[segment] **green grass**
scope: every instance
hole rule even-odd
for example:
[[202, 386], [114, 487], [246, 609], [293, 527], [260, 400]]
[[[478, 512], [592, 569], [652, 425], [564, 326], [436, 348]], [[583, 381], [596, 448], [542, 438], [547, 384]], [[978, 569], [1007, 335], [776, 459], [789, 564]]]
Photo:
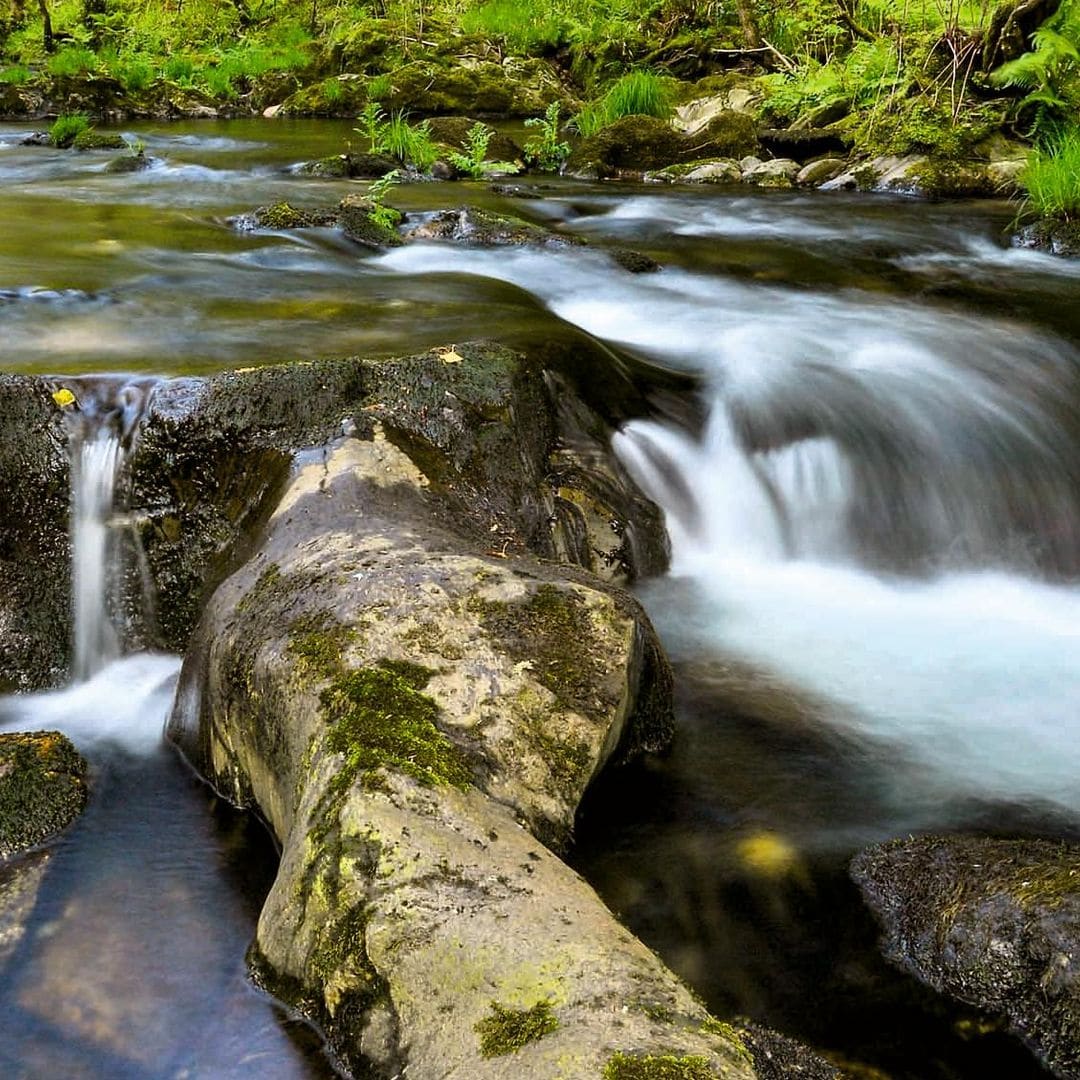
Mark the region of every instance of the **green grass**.
[[1032, 151], [1027, 165], [1020, 179], [1026, 192], [1025, 209], [1033, 211], [1044, 217], [1050, 217], [1072, 222], [1080, 221], [1080, 129], [1074, 128], [1046, 147]]
[[54, 145], [63, 148], [70, 146], [79, 135], [89, 130], [91, 126], [88, 116], [84, 113], [62, 114], [50, 127], [49, 133]]
[[0, 70], [0, 84], [15, 85], [22, 85], [29, 81], [32, 77], [32, 72], [26, 67], [22, 65], [11, 65]]
[[613, 83], [601, 98], [587, 105], [575, 119], [575, 123], [581, 135], [589, 136], [623, 116], [644, 115], [665, 118], [671, 114], [672, 100], [666, 78], [649, 71], [641, 70], [628, 73]]
[[92, 50], [79, 46], [72, 46], [63, 49], [50, 56], [46, 64], [46, 68], [51, 75], [63, 77], [76, 77], [94, 72], [98, 66], [98, 57]]

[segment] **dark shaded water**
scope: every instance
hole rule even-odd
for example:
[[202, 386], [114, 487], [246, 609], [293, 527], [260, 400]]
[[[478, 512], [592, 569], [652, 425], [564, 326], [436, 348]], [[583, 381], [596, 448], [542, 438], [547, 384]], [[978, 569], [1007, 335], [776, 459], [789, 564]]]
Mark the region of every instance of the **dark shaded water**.
[[[1080, 555], [1080, 266], [1006, 248], [1001, 237], [1013, 210], [1002, 204], [931, 205], [867, 197], [696, 191], [522, 180], [527, 198], [503, 198], [479, 183], [396, 188], [392, 200], [413, 214], [471, 201], [526, 216], [591, 240], [589, 251], [482, 251], [422, 244], [372, 256], [330, 231], [239, 234], [226, 219], [260, 204], [331, 205], [357, 185], [305, 179], [283, 171], [290, 163], [344, 150], [349, 124], [235, 122], [139, 129], [155, 167], [139, 175], [105, 176], [104, 157], [17, 147], [18, 126], [0, 126], [4, 227], [0, 235], [0, 363], [10, 371], [184, 373], [353, 353], [396, 353], [485, 335], [545, 350], [595, 400], [614, 401], [629, 378], [646, 395], [665, 369], [695, 374], [701, 394], [663, 402], [619, 436], [618, 450], [667, 513], [675, 551], [672, 574], [640, 589], [677, 667], [680, 733], [673, 755], [608, 776], [583, 812], [576, 862], [614, 908], [724, 1015], [746, 1014], [902, 1077], [935, 1079], [1041, 1075], [1020, 1046], [894, 974], [875, 956], [875, 930], [846, 879], [846, 860], [864, 844], [915, 830], [970, 827], [1007, 832], [1071, 834], [1080, 799], [1078, 559]], [[156, 728], [139, 753], [104, 758], [96, 805], [56, 855], [34, 934], [0, 1003], [15, 1075], [160, 1076], [322, 1076], [326, 1071], [272, 1006], [244, 985], [242, 961], [261, 887], [235, 880], [248, 861], [207, 813], [205, 798], [156, 747]], [[87, 985], [78, 973], [111, 966], [83, 952], [85, 935], [65, 913], [80, 898], [93, 939], [110, 940], [102, 912], [133, 904], [123, 977]], [[116, 1042], [107, 1021], [134, 1026], [140, 985], [165, 987], [187, 1027]], [[629, 276], [606, 253], [619, 245], [649, 252], [665, 266], [659, 274]], [[179, 867], [178, 886], [151, 885], [150, 867]], [[64, 1072], [80, 1055], [87, 1073]]]

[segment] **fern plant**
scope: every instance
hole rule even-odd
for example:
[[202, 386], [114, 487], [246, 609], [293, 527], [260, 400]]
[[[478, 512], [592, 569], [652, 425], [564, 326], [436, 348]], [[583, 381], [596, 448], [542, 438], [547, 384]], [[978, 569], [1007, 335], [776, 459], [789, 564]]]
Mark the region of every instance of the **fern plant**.
[[1077, 83], [1080, 78], [1080, 54], [1076, 42], [1080, 41], [1080, 0], [1063, 0], [1057, 12], [1043, 23], [1031, 36], [1032, 50], [998, 67], [991, 75], [992, 84], [1002, 87], [1014, 87], [1028, 91], [1017, 105], [1018, 114], [1029, 108], [1035, 109], [1031, 134], [1037, 138], [1052, 137], [1076, 109]]
[[462, 145], [464, 152], [452, 151], [448, 156], [452, 164], [461, 172], [474, 179], [482, 179], [491, 173], [515, 173], [519, 171], [519, 167], [516, 163], [487, 160], [487, 148], [494, 131], [484, 123], [476, 123], [470, 128]]
[[548, 107], [544, 116], [525, 120], [525, 126], [538, 128], [539, 134], [526, 141], [524, 148], [526, 159], [533, 166], [543, 172], [556, 172], [570, 153], [570, 144], [560, 139], [560, 106], [558, 102], [552, 102]]

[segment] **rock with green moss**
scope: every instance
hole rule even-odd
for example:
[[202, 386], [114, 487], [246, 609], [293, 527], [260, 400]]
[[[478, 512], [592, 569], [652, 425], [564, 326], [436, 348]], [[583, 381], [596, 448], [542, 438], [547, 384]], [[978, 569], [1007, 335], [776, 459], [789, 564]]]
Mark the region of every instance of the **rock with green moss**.
[[82, 151], [127, 149], [129, 144], [122, 136], [116, 133], [106, 133], [91, 129], [80, 132], [75, 137], [70, 145], [75, 149]]
[[[470, 131], [479, 121], [469, 116], [445, 116], [432, 118], [428, 122], [431, 138], [436, 142], [461, 152]], [[524, 158], [524, 151], [518, 142], [504, 133], [493, 131], [487, 146], [486, 156], [489, 161], [512, 162], [522, 162]]]
[[471, 206], [438, 211], [420, 220], [407, 230], [406, 239], [413, 241], [422, 240], [446, 241], [471, 246], [527, 246], [560, 247], [583, 246], [584, 240], [571, 234], [561, 234], [514, 216]]
[[43, 843], [68, 826], [84, 808], [87, 798], [86, 763], [66, 737], [58, 732], [0, 733], [0, 861], [23, 850]]
[[642, 611], [629, 595], [584, 572], [532, 554], [552, 551], [548, 482], [556, 423], [539, 370], [503, 348], [462, 345], [364, 368], [351, 434], [302, 459], [261, 532], [257, 551], [214, 591], [189, 650], [171, 731], [221, 791], [261, 811], [282, 844], [282, 864], [259, 921], [255, 953], [262, 983], [318, 1020], [353, 1071], [432, 1078], [454, 1071], [480, 1079], [598, 1075], [613, 1051], [611, 1016], [619, 1017], [616, 1048], [699, 1057], [720, 1075], [747, 1080], [755, 1075], [737, 1039], [708, 1029], [705, 1010], [644, 946], [621, 928], [591, 889], [553, 853], [567, 844], [584, 790], [604, 764], [664, 744], [671, 733], [668, 669]]
[[388, 154], [351, 152], [332, 155], [325, 158], [301, 163], [292, 170], [302, 175], [329, 179], [376, 179], [401, 166], [399, 162]]
[[154, 159], [146, 155], [144, 150], [140, 148], [109, 160], [104, 169], [105, 174], [116, 175], [128, 174], [145, 170], [153, 165]]
[[1080, 223], [1063, 221], [1054, 219], [1044, 219], [1019, 228], [1012, 237], [1012, 245], [1016, 247], [1040, 251], [1044, 253], [1066, 258], [1080, 258]]
[[745, 113], [728, 110], [711, 117], [701, 129], [690, 135], [677, 130], [666, 120], [648, 116], [627, 116], [613, 122], [580, 142], [567, 160], [565, 172], [581, 178], [596, 179], [663, 169], [671, 165], [718, 157], [737, 158], [754, 150], [757, 144], [755, 119]]
[[230, 219], [230, 224], [239, 231], [272, 230], [276, 231], [329, 226], [337, 223], [337, 217], [332, 211], [316, 209], [312, 210], [297, 208], [287, 201], [259, 207], [248, 213], [242, 214]]
[[1072, 1078], [1080, 1072], [1080, 846], [1039, 840], [1004, 840], [965, 836], [925, 837], [893, 841], [866, 850], [852, 862], [852, 876], [884, 928], [883, 952], [892, 961], [939, 991], [990, 1012], [1001, 1014], [1055, 1075]]
[[742, 172], [738, 162], [731, 158], [712, 158], [693, 161], [675, 165], [670, 165], [662, 169], [646, 173], [644, 179], [649, 182], [668, 183], [720, 184], [741, 182]]
[[338, 223], [347, 237], [365, 247], [376, 249], [398, 246], [404, 242], [397, 229], [405, 219], [405, 215], [399, 210], [374, 199], [367, 195], [351, 194], [344, 197], [339, 204], [335, 215]]

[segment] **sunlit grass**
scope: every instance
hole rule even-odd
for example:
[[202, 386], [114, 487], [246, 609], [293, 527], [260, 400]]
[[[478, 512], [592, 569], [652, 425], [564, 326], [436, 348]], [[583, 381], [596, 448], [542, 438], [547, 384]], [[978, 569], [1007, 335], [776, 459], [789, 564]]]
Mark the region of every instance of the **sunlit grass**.
[[1080, 129], [1073, 128], [1047, 147], [1033, 150], [1020, 180], [1026, 192], [1025, 209], [1029, 209], [1044, 217], [1053, 217], [1068, 221], [1080, 221]]
[[576, 126], [583, 136], [588, 136], [624, 116], [643, 115], [665, 118], [670, 115], [672, 102], [667, 80], [649, 71], [634, 71], [623, 76], [614, 83], [600, 99], [587, 105], [575, 119]]

